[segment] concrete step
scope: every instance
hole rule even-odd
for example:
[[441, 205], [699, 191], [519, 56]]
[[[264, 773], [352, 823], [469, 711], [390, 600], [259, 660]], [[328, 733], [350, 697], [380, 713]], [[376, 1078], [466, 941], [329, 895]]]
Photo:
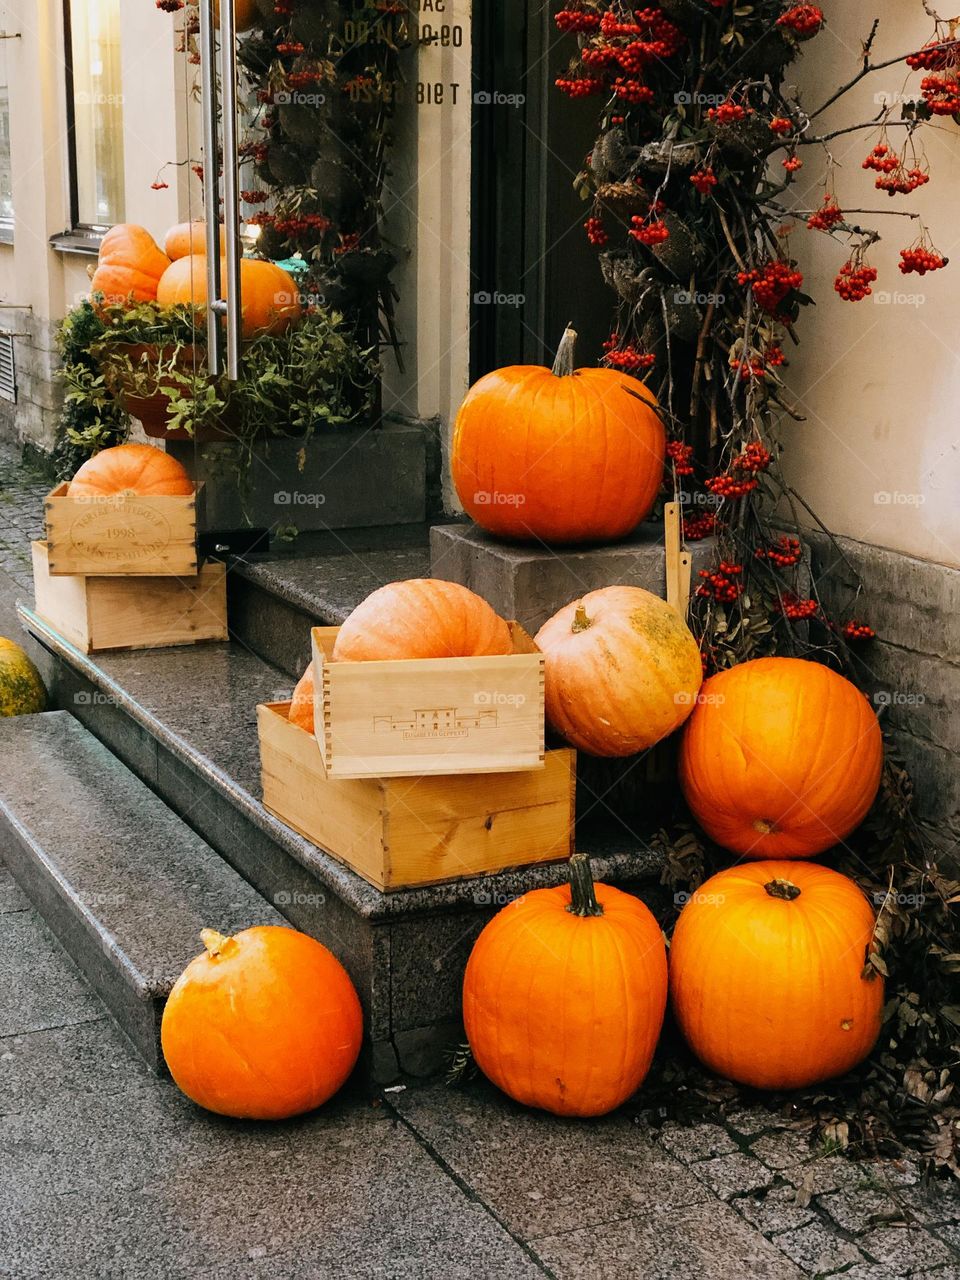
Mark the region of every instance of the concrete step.
[[[442, 1053], [459, 1034], [460, 998], [464, 965], [476, 935], [497, 908], [530, 889], [562, 883], [566, 873], [563, 864], [545, 865], [429, 887], [383, 893], [271, 815], [262, 807], [255, 705], [289, 697], [295, 680], [239, 643], [88, 656], [81, 653], [28, 608], [20, 606], [21, 621], [50, 655], [50, 683], [55, 705], [71, 712], [295, 926], [324, 942], [345, 963], [364, 1005], [369, 1046], [369, 1077], [385, 1083], [401, 1074], [427, 1075], [442, 1064]], [[580, 847], [594, 854], [596, 877], [640, 891], [649, 902], [656, 898], [662, 859], [647, 847], [643, 834], [612, 831], [600, 822], [577, 836]]]
[[176, 978], [201, 948], [199, 933], [206, 926], [228, 933], [256, 924], [281, 924], [284, 919], [194, 831], [70, 714], [58, 711], [0, 721], [0, 754], [5, 762], [0, 778], [0, 855], [24, 893], [28, 896], [141, 1054], [155, 1070], [162, 1066], [158, 1029], [165, 1001]]

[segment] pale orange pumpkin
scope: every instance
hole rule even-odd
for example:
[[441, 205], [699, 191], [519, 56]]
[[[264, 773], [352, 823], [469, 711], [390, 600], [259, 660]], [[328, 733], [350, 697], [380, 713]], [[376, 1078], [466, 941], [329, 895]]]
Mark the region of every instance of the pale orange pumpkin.
[[[202, 221], [178, 223], [167, 231], [164, 241], [164, 251], [171, 262], [190, 255], [206, 256], [206, 224]], [[226, 234], [225, 229], [221, 224], [219, 237], [221, 253], [225, 252], [226, 242]]]
[[724, 847], [751, 858], [811, 857], [842, 841], [865, 818], [879, 787], [883, 761], [882, 735], [876, 715], [864, 695], [852, 683], [824, 665], [803, 659], [774, 657], [751, 660], [719, 673], [705, 682], [700, 699], [684, 731], [680, 755], [680, 779], [689, 808], [708, 835]]
[[594, 591], [564, 607], [541, 627], [535, 641], [546, 657], [546, 714], [549, 725], [570, 744], [594, 756], [622, 757], [647, 749], [678, 728], [692, 712], [703, 675], [699, 649], [683, 618], [666, 602], [639, 587], [615, 586]]
[[509, 627], [481, 597], [459, 584], [433, 579], [416, 579], [389, 584], [375, 591], [353, 611], [340, 628], [332, 654], [335, 661], [369, 661], [394, 659], [476, 657], [512, 653], [513, 647]]
[[470, 389], [457, 415], [451, 455], [452, 476], [460, 500], [468, 514], [487, 531], [506, 538], [557, 543], [614, 540], [625, 536], [650, 514], [663, 478], [665, 434], [653, 392], [637, 379], [614, 369], [575, 368], [575, 331], [566, 330], [553, 370], [539, 366], [509, 366], [487, 374]]
[[140, 496], [186, 496], [194, 494], [194, 486], [186, 470], [180, 462], [162, 450], [147, 444], [127, 443], [102, 450], [83, 463], [70, 483], [68, 491], [70, 497], [102, 497], [129, 494]]
[[528, 892], [500, 911], [480, 933], [467, 964], [463, 993], [464, 1024], [476, 1064], [493, 1083], [518, 1102], [565, 1116], [598, 1116], [610, 1111], [634, 1093], [647, 1074], [661, 1029], [667, 996], [667, 967], [663, 935], [652, 914], [637, 898], [605, 884], [593, 884], [587, 857], [579, 853], [570, 860], [570, 885]]
[[192, 961], [175, 984], [165, 1007], [161, 1027], [161, 1042], [166, 1063], [177, 1086], [198, 1105], [216, 1113], [239, 1118], [267, 1120], [282, 1119], [315, 1109], [335, 1094], [346, 1081], [356, 1062], [362, 1041], [362, 1013], [357, 994], [343, 966], [324, 945], [301, 933], [278, 926], [257, 926], [227, 938], [211, 930], [202, 931], [205, 952]]
[[[298, 321], [302, 313], [297, 286], [290, 275], [275, 264], [258, 259], [243, 258], [240, 265], [240, 280], [244, 339], [251, 339], [261, 334], [279, 334]], [[190, 254], [170, 264], [160, 280], [157, 290], [157, 301], [163, 307], [186, 305], [201, 309], [207, 306], [206, 256], [199, 254]]]
[[869, 1054], [880, 1031], [885, 987], [878, 973], [866, 962], [875, 924], [874, 911], [858, 887], [846, 877], [812, 862], [746, 862], [712, 877], [691, 895], [679, 918], [670, 948], [670, 990], [675, 1016], [692, 1050], [711, 1071], [759, 1089], [797, 1089], [847, 1072]]
[[171, 263], [146, 228], [133, 224], [118, 224], [108, 231], [101, 242], [97, 268], [91, 280], [91, 297], [102, 295], [104, 303], [111, 305], [123, 305], [131, 302], [147, 302], [156, 300], [160, 281]]
[[315, 682], [312, 662], [309, 662], [303, 674], [294, 691], [288, 715], [289, 721], [297, 725], [313, 735], [315, 722], [314, 699]]

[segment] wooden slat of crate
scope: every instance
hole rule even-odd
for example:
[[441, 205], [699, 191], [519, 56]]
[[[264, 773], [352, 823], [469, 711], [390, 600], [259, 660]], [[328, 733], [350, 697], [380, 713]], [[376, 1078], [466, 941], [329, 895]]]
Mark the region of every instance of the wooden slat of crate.
[[510, 624], [515, 652], [500, 656], [367, 662], [331, 662], [338, 628], [313, 628], [316, 733], [328, 774], [336, 779], [404, 777], [459, 773], [505, 772], [540, 769], [544, 761], [544, 658], [528, 635], [515, 623]]
[[85, 653], [114, 649], [180, 646], [204, 640], [227, 640], [226, 571], [224, 564], [212, 560], [203, 565], [199, 574], [188, 578], [83, 576], [54, 577], [49, 573], [47, 549], [43, 542], [32, 543], [36, 612]]
[[116, 576], [190, 576], [198, 573], [197, 539], [197, 514], [204, 486], [197, 486], [192, 496], [152, 496], [122, 495], [94, 499], [70, 496], [67, 482], [54, 489], [45, 500], [46, 539], [49, 556], [49, 571], [52, 576], [77, 575]]
[[512, 773], [348, 780], [325, 776], [315, 738], [288, 720], [289, 703], [264, 704], [257, 708], [261, 752], [263, 803], [270, 812], [383, 891], [435, 883], [566, 858], [573, 850], [575, 753], [568, 749], [548, 751], [543, 770]]

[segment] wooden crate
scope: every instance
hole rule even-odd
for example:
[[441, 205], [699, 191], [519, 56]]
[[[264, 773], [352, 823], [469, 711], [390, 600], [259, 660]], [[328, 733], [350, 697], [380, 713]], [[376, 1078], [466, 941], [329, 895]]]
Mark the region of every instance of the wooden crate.
[[190, 576], [198, 573], [197, 538], [197, 511], [203, 495], [203, 485], [196, 486], [192, 496], [153, 496], [121, 495], [99, 498], [69, 496], [67, 482], [54, 489], [45, 500], [46, 541], [49, 555], [49, 573], [53, 576], [78, 575], [117, 576]]
[[515, 652], [491, 657], [359, 662], [332, 662], [332, 655], [339, 628], [312, 628], [316, 735], [325, 769], [331, 777], [344, 779], [424, 776], [430, 774], [502, 772], [539, 769], [545, 760], [544, 656], [518, 623], [509, 623]]
[[576, 752], [566, 748], [546, 752], [544, 769], [532, 772], [347, 780], [330, 778], [324, 771], [316, 738], [288, 720], [290, 702], [261, 705], [257, 708], [264, 806], [281, 820], [383, 891], [436, 883], [567, 858], [573, 852]]
[[36, 612], [82, 652], [130, 648], [134, 649], [185, 645], [204, 640], [227, 640], [226, 573], [224, 564], [210, 560], [201, 567], [199, 574], [187, 578], [83, 576], [55, 577], [50, 574], [47, 547], [42, 541], [32, 543]]

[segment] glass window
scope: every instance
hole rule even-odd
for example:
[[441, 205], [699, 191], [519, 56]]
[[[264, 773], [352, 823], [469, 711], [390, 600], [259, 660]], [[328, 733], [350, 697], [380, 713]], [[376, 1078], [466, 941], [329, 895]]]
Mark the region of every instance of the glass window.
[[[11, 166], [9, 97], [8, 82], [8, 51], [11, 41], [7, 39], [0, 39], [0, 225], [11, 223], [13, 219], [13, 204]], [[0, 35], [11, 35], [10, 18], [6, 6], [0, 4]]]
[[123, 104], [120, 47], [120, 0], [66, 0], [68, 116], [72, 146], [71, 163], [73, 225], [101, 227], [124, 221]]

